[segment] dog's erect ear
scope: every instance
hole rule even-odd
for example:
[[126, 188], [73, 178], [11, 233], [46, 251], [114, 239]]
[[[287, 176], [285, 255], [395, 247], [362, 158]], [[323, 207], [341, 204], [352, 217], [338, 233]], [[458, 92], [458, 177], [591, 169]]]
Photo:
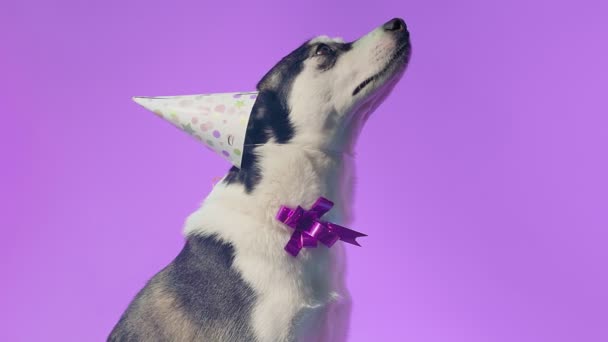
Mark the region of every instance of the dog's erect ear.
[[283, 88], [289, 87], [293, 80], [301, 71], [303, 67], [303, 63], [309, 56], [310, 51], [309, 41], [307, 41], [289, 54], [281, 59], [269, 72], [267, 72], [257, 85], [257, 89], [260, 91], [269, 90], [273, 90], [279, 92], [279, 93], [286, 90]]
[[275, 68], [264, 75], [264, 77], [258, 82], [257, 87], [258, 90], [271, 91], [276, 91], [280, 82], [280, 76], [278, 70], [273, 70], [277, 68], [275, 66]]

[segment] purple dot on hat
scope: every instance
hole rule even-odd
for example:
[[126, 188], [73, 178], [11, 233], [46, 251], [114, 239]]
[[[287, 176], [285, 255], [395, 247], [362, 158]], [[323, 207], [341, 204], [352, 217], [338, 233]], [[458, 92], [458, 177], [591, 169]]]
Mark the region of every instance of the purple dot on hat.
[[234, 94], [233, 97], [236, 98], [240, 98], [241, 96], [241, 94]]
[[224, 150], [223, 149], [222, 153], [224, 156], [229, 157], [229, 152], [228, 152]]
[[213, 136], [216, 138], [219, 138], [221, 135], [219, 131], [218, 130], [214, 130], [213, 132]]

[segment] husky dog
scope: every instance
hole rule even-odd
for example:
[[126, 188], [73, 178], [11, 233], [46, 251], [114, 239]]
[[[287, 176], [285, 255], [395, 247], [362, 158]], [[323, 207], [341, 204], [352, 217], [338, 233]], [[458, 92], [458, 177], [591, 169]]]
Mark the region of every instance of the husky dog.
[[309, 208], [320, 195], [334, 201], [336, 205], [323, 219], [341, 224], [348, 223], [354, 179], [353, 151], [358, 135], [369, 116], [391, 91], [404, 72], [411, 52], [408, 30], [403, 19], [394, 18], [352, 43], [321, 36], [306, 42], [275, 65], [256, 85], [259, 93], [248, 124], [241, 168], [232, 167], [222, 181], [215, 186], [200, 208], [187, 219], [185, 226], [186, 245], [173, 261], [153, 277], [132, 301], [109, 336], [108, 341], [239, 341], [273, 342], [282, 341], [346, 341], [349, 326], [350, 298], [344, 283], [345, 267], [343, 245], [339, 242], [330, 248], [323, 246], [303, 250], [295, 258], [283, 249], [293, 231], [274, 218], [281, 205]]

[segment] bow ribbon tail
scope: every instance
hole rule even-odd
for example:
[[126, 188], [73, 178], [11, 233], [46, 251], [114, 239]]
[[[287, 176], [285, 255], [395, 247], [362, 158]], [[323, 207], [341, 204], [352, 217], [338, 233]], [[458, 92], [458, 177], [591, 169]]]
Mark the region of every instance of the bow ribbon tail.
[[334, 233], [344, 242], [358, 246], [362, 246], [356, 241], [356, 238], [361, 237], [365, 237], [367, 235], [347, 228], [336, 224], [330, 223], [326, 223], [330, 231]]

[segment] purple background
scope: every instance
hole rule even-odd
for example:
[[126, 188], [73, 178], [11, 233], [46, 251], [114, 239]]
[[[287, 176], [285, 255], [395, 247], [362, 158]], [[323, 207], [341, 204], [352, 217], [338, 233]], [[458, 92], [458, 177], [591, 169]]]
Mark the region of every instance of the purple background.
[[481, 0], [365, 1], [185, 2], [187, 1], [3, 1], [0, 11], [0, 78], [1, 226], [0, 341], [103, 341], [132, 296], [146, 280], [174, 257], [182, 245], [181, 224], [210, 190], [213, 178], [224, 174], [227, 163], [129, 100], [132, 95], [164, 95], [249, 90], [276, 61], [306, 39], [322, 33], [353, 40], [396, 15], [405, 18], [413, 35], [414, 55], [406, 76], [368, 124], [358, 146], [358, 178], [355, 229], [369, 233], [362, 249], [349, 248], [349, 283], [355, 300], [351, 341], [608, 341], [608, 234], [607, 91], [608, 87], [606, 1], [505, 1], [500, 3]]

